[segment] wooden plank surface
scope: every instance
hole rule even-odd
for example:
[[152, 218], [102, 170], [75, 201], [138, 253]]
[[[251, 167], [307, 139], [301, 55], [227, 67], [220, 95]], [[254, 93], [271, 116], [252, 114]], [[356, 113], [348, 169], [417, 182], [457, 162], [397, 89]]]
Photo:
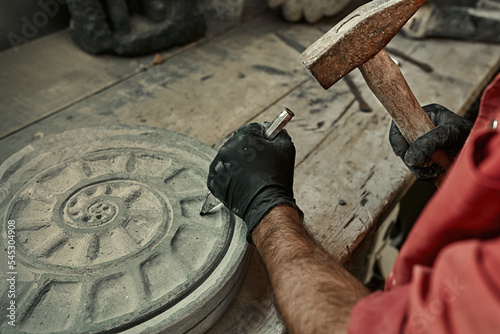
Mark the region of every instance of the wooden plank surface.
[[[152, 66], [154, 55], [150, 55], [139, 57], [119, 57], [112, 55], [94, 56], [81, 51], [72, 41], [67, 31], [65, 30], [39, 39], [22, 47], [16, 52], [12, 49], [0, 53], [0, 139], [24, 127], [61, 110], [119, 82], [135, 75], [144, 69]], [[221, 11], [220, 16], [211, 16], [207, 18], [208, 29], [205, 37], [193, 43], [180, 47], [169, 49], [160, 53], [164, 59], [168, 59], [237, 26], [239, 22], [227, 20]], [[249, 1], [243, 16], [242, 21], [248, 20], [262, 12], [267, 8], [264, 0]]]
[[[350, 257], [350, 253], [395, 204], [413, 179], [399, 159], [394, 156], [387, 137], [390, 119], [381, 105], [369, 90], [357, 70], [351, 74], [358, 86], [361, 94], [374, 111], [370, 113], [359, 112], [359, 107], [355, 104], [337, 120], [330, 133], [305, 161], [301, 162], [296, 171], [297, 177], [295, 184], [298, 202], [306, 213], [306, 221], [317, 238], [327, 251], [342, 262], [346, 262]], [[401, 69], [421, 104], [436, 102], [463, 114], [473, 102], [478, 93], [497, 71], [500, 64], [500, 46], [456, 41], [439, 41], [433, 40], [417, 42], [397, 36], [389, 45], [401, 51], [413, 50], [410, 55], [425, 63], [432, 64], [435, 71], [428, 73], [406, 61], [401, 60]], [[348, 204], [343, 206], [337, 204], [340, 198]]]
[[[263, 15], [210, 40], [172, 56], [164, 64], [150, 68], [57, 111], [49, 116], [0, 140], [0, 161], [41, 137], [72, 129], [107, 124], [149, 125], [186, 133], [212, 146], [246, 122], [270, 120], [284, 105], [289, 107], [298, 115], [287, 128], [297, 146], [297, 162], [295, 190], [298, 203], [306, 215], [306, 224], [327, 251], [342, 262], [346, 262], [398, 200], [412, 181], [412, 177], [391, 151], [387, 138], [389, 118], [366, 86], [357, 70], [348, 76], [373, 111], [366, 113], [360, 111], [359, 100], [344, 79], [325, 92], [307, 73], [300, 63], [299, 53], [324, 33], [326, 21], [316, 25], [285, 23], [272, 15]], [[390, 46], [434, 67], [434, 71], [429, 73], [401, 58], [401, 68], [421, 104], [436, 102], [462, 113], [499, 67], [500, 46], [456, 41], [414, 41], [397, 36]], [[209, 333], [282, 333], [284, 328], [272, 303], [271, 292], [264, 269], [254, 251], [250, 260], [248, 274], [236, 299], [224, 316]], [[10, 103], [20, 109], [26, 104], [27, 111], [46, 97], [39, 96], [29, 101], [12, 99]], [[35, 89], [20, 84], [36, 80], [37, 72], [27, 71], [16, 85], [21, 90]], [[55, 48], [65, 49], [71, 41], [62, 39]], [[62, 80], [74, 89], [82, 80]], [[70, 67], [72, 59], [60, 59], [66, 68]], [[96, 63], [91, 59], [81, 66], [94, 67]], [[347, 205], [338, 205], [338, 199], [344, 200]]]
[[73, 44], [67, 32], [62, 31], [52, 35], [41, 38], [23, 48], [17, 53], [11, 50], [0, 53], [0, 71], [2, 78], [0, 82], [0, 138], [5, 136], [76, 101], [91, 95], [119, 80], [138, 69], [140, 65], [144, 65], [152, 61], [152, 56], [137, 58], [120, 58], [112, 56], [95, 57], [81, 51], [77, 46]]
[[[131, 78], [88, 98], [30, 126], [2, 140], [1, 161], [39, 137], [61, 132], [70, 129], [109, 124], [121, 124], [155, 126], [184, 133], [194, 137], [209, 145], [214, 145], [222, 138], [253, 118], [275, 102], [287, 95], [309, 78], [297, 57], [297, 51], [293, 50], [275, 33], [294, 27], [268, 15], [252, 21], [170, 59], [161, 65], [153, 67]], [[304, 26], [305, 31], [298, 35], [308, 39], [315, 38], [321, 34], [316, 28]]]
[[[298, 204], [304, 212], [306, 224], [315, 237], [330, 254], [343, 263], [347, 263], [360, 246], [401, 198], [414, 179], [401, 162], [392, 152], [387, 138], [390, 118], [363, 81], [360, 72], [356, 70], [349, 75], [359, 89], [359, 93], [372, 109], [369, 113], [361, 112], [359, 105], [343, 79], [326, 93], [312, 79], [276, 104], [293, 108], [298, 117], [286, 128], [297, 145], [297, 164], [294, 188]], [[410, 62], [401, 60], [401, 68], [419, 101], [424, 104], [436, 102], [463, 113], [500, 66], [500, 47], [476, 43], [470, 48], [468, 42], [450, 41], [430, 41], [416, 42], [397, 36], [389, 45], [435, 68], [430, 74]], [[265, 278], [257, 256], [252, 256], [250, 266], [253, 275], [247, 276], [240, 293], [230, 309], [209, 333], [216, 334], [236, 331], [240, 333], [286, 333], [272, 301], [270, 287], [262, 282]], [[258, 116], [255, 120], [262, 121], [273, 116], [270, 110]], [[476, 62], [470, 61], [476, 51], [482, 54]], [[449, 55], [449, 49], [461, 51]], [[461, 71], [463, 64], [470, 64], [468, 68]], [[341, 198], [346, 205], [338, 204]], [[257, 297], [253, 291], [259, 291]]]

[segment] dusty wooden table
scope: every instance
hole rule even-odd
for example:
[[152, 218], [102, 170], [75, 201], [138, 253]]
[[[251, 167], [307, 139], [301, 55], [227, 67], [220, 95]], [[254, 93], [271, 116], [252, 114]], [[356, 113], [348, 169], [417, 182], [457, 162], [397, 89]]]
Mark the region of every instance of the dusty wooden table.
[[[108, 55], [96, 57], [85, 54], [74, 45], [65, 31], [36, 40], [17, 50], [0, 53], [0, 162], [30, 143], [42, 137], [72, 129], [107, 124], [121, 124], [155, 126], [187, 134], [213, 147], [240, 126], [248, 122], [269, 120], [286, 105], [298, 115], [287, 128], [297, 147], [295, 190], [298, 204], [305, 213], [306, 224], [328, 252], [344, 263], [348, 262], [363, 242], [390, 211], [413, 182], [413, 178], [393, 154], [387, 139], [390, 119], [364, 83], [357, 69], [348, 76], [359, 92], [356, 97], [345, 78], [325, 92], [309, 75], [299, 60], [299, 54], [334, 24], [336, 19], [324, 20], [314, 25], [285, 23], [260, 0], [248, 1], [242, 22], [238, 24], [212, 20], [207, 37], [195, 43], [162, 53], [165, 63], [153, 65], [153, 56], [122, 58]], [[414, 41], [398, 35], [388, 46], [433, 67], [433, 72], [427, 72], [404, 57], [397, 57], [403, 72], [421, 104], [437, 102], [461, 114], [468, 109], [500, 66], [500, 45], [448, 40]], [[285, 330], [271, 301], [271, 295], [265, 272], [256, 255], [252, 250], [247, 276], [235, 301], [220, 321], [211, 329], [209, 333], [279, 333]], [[373, 108], [371, 112], [360, 112], [359, 95]], [[347, 205], [337, 205], [341, 198]]]

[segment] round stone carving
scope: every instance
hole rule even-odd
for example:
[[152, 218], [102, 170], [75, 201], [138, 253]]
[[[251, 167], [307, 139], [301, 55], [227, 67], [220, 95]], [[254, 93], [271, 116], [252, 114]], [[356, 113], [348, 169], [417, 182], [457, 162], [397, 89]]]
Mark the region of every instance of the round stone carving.
[[[100, 226], [114, 220], [119, 212], [119, 207], [123, 207], [124, 204], [122, 198], [116, 198], [113, 193], [119, 189], [124, 187], [124, 185], [118, 186], [112, 182], [108, 184], [98, 183], [79, 190], [64, 202], [64, 206], [62, 208], [62, 212], [65, 222], [77, 228], [87, 228]], [[141, 191], [138, 195], [142, 195]]]
[[[119, 331], [184, 333], [205, 331], [215, 322], [232, 300], [242, 280], [246, 256], [245, 224], [225, 208], [201, 218], [199, 211], [207, 191], [205, 184], [208, 165], [216, 152], [192, 138], [164, 130], [142, 127], [115, 126], [75, 130], [41, 140], [15, 154], [0, 166], [0, 206], [2, 221], [2, 237], [7, 245], [8, 221], [15, 221], [16, 277], [16, 332], [41, 333], [115, 332]], [[4, 317], [0, 329], [2, 333], [15, 332]], [[9, 288], [5, 279], [0, 284], [2, 293]], [[5, 310], [10, 302], [4, 298], [0, 306]]]

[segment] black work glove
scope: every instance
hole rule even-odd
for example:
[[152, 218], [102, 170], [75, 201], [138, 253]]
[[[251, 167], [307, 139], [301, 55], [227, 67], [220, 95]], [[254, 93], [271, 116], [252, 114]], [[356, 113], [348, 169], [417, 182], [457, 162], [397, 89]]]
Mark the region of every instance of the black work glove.
[[412, 145], [409, 145], [393, 121], [390, 130], [389, 139], [392, 147], [395, 154], [401, 158], [406, 165], [418, 179], [426, 181], [431, 181], [435, 178], [444, 174], [444, 169], [431, 161], [430, 157], [436, 150], [443, 149], [452, 159], [457, 156], [465, 142], [472, 128], [473, 123], [457, 115], [443, 106], [436, 104], [433, 104], [422, 107], [436, 127], [436, 128], [416, 139]]
[[278, 205], [288, 205], [296, 208], [301, 213], [295, 203], [293, 191], [293, 183], [295, 152], [295, 147], [289, 136], [284, 129], [272, 142], [264, 138], [265, 127], [257, 123], [252, 123], [237, 130], [229, 140], [224, 144], [211, 164], [209, 170], [207, 185], [212, 194], [220, 200], [229, 209], [246, 222], [248, 229], [247, 239], [251, 242], [251, 232], [269, 210]]

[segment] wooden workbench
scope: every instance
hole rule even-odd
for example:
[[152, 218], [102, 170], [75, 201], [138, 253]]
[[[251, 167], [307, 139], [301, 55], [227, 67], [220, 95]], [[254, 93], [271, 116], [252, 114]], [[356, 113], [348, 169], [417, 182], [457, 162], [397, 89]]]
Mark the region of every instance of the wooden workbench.
[[[341, 262], [346, 263], [394, 206], [412, 183], [413, 178], [393, 154], [387, 139], [390, 119], [364, 83], [359, 71], [349, 74], [350, 81], [358, 88], [357, 96], [344, 78], [326, 92], [311, 78], [299, 60], [299, 54], [334, 24], [338, 19], [326, 19], [315, 25], [285, 23], [260, 0], [248, 1], [241, 24], [212, 20], [207, 37], [195, 43], [161, 53], [164, 63], [153, 65], [153, 56], [122, 58], [109, 55], [96, 57], [84, 53], [74, 45], [65, 31], [41, 38], [19, 49], [0, 53], [0, 161], [40, 138], [71, 129], [108, 124], [146, 125], [163, 128], [187, 134], [213, 147], [240, 126], [248, 122], [270, 120], [286, 105], [298, 115], [287, 128], [297, 146], [295, 191], [298, 204], [304, 212], [307, 226], [327, 251]], [[500, 66], [500, 45], [448, 40], [416, 41], [397, 36], [388, 46], [434, 68], [430, 73], [403, 57], [398, 57], [401, 69], [422, 105], [436, 101], [461, 114], [468, 109]], [[252, 250], [247, 276], [235, 301], [220, 321], [211, 329], [209, 333], [281, 333], [284, 328], [271, 301], [271, 295], [265, 272], [256, 255]], [[371, 112], [360, 112], [360, 96], [372, 108]], [[347, 204], [338, 205], [340, 198]]]

